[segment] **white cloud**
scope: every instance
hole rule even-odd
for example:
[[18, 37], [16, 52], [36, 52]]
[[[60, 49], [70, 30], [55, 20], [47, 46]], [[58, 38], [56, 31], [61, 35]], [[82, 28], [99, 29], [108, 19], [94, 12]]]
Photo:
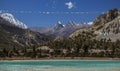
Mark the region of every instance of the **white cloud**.
[[68, 6], [68, 9], [72, 9], [74, 6], [72, 2], [71, 1], [64, 4]]

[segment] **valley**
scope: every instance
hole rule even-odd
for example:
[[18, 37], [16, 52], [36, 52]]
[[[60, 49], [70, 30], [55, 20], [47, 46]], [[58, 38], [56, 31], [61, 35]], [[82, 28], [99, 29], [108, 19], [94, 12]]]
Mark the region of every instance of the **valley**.
[[116, 58], [120, 59], [120, 15], [120, 10], [118, 9], [112, 9], [107, 12], [97, 17], [92, 23], [93, 24], [85, 23], [76, 23], [73, 21], [69, 21], [68, 24], [64, 25], [59, 21], [58, 21], [56, 25], [50, 28], [44, 27], [33, 27], [29, 28], [29, 27], [18, 20], [11, 14], [6, 13], [1, 15], [0, 16], [0, 59], [44, 59], [78, 59], [87, 59], [86, 57], [90, 58], [91, 59], [103, 58], [107, 59], [112, 58]]

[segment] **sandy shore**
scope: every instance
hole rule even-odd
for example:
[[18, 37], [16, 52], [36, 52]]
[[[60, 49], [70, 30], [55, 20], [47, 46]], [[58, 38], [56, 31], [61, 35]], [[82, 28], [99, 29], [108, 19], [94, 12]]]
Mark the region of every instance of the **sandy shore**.
[[100, 57], [73, 57], [75, 58], [67, 57], [60, 57], [48, 58], [49, 57], [45, 58], [36, 58], [22, 57], [15, 57], [11, 58], [0, 58], [0, 60], [120, 60], [120, 58], [114, 58]]

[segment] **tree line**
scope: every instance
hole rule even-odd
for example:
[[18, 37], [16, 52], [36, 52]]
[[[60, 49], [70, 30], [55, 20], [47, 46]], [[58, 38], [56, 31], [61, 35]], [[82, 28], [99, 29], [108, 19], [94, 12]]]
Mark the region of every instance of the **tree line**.
[[4, 58], [5, 57], [27, 57], [36, 58], [51, 57], [51, 58], [54, 57], [119, 57], [120, 59], [120, 40], [115, 41], [117, 42], [112, 42], [111, 39], [100, 39], [102, 40], [90, 39], [92, 38], [88, 35], [82, 35], [84, 34], [80, 35], [74, 38], [75, 39], [69, 38], [65, 39], [61, 39], [53, 41], [52, 41], [38, 45], [30, 46], [25, 46], [24, 48], [20, 49], [19, 49], [16, 47], [14, 47], [11, 49], [4, 48], [0, 49], [0, 57]]

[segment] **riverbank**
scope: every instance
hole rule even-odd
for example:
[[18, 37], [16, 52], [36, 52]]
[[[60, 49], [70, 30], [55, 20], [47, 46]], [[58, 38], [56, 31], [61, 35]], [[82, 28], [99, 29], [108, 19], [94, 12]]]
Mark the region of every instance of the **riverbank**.
[[60, 57], [48, 58], [50, 57], [42, 58], [36, 58], [22, 57], [15, 57], [13, 58], [0, 58], [0, 60], [120, 60], [120, 58], [115, 58], [101, 57]]

